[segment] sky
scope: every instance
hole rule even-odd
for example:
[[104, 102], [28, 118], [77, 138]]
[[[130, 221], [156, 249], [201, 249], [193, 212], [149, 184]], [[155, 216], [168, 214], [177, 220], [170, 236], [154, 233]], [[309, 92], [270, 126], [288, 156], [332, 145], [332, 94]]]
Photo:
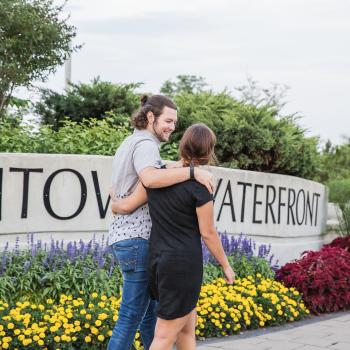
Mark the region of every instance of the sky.
[[[70, 15], [69, 23], [77, 27], [76, 44], [83, 44], [83, 48], [72, 56], [72, 82], [89, 82], [95, 77], [116, 83], [144, 82], [142, 91], [157, 93], [165, 80], [174, 78], [181, 73], [202, 76], [214, 91], [228, 90], [235, 94], [236, 88], [247, 83], [247, 76], [257, 81], [263, 88], [275, 83], [289, 86], [286, 98], [287, 103], [283, 110], [286, 114], [297, 113], [302, 117], [299, 122], [308, 131], [307, 135], [320, 137], [323, 142], [329, 139], [336, 144], [344, 143], [344, 136], [350, 136], [350, 0], [178, 0], [174, 1], [158, 0], [97, 0], [69, 0], [64, 11]], [[59, 68], [44, 85], [60, 92], [64, 90], [64, 68]]]

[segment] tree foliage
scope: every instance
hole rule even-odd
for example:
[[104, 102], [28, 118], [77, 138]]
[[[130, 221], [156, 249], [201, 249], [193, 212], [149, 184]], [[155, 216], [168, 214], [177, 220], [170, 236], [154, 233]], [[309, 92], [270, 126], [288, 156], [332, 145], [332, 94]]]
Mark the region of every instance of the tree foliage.
[[164, 82], [160, 90], [161, 93], [169, 96], [173, 96], [177, 94], [184, 93], [196, 93], [204, 91], [204, 87], [208, 85], [207, 84], [204, 78], [200, 76], [190, 75], [178, 75], [175, 81], [168, 80]]
[[129, 117], [139, 107], [139, 98], [134, 90], [141, 85], [139, 83], [123, 84], [115, 84], [103, 81], [96, 77], [91, 83], [87, 84], [83, 83], [75, 84], [71, 84], [71, 88], [63, 93], [59, 93], [48, 89], [42, 89], [41, 101], [36, 106], [36, 112], [40, 115], [42, 123], [52, 125], [55, 130], [59, 130], [58, 129], [66, 118], [79, 123], [84, 119], [94, 118], [99, 120], [107, 117], [111, 112], [115, 117], [115, 123], [121, 125], [128, 121]]
[[317, 180], [327, 183], [334, 180], [350, 179], [350, 138], [347, 138], [342, 145], [332, 145], [330, 141], [327, 142], [325, 146], [321, 152], [321, 170]]
[[71, 48], [70, 43], [76, 34], [75, 27], [68, 24], [68, 18], [60, 19], [64, 5], [56, 6], [52, 0], [1, 0], [0, 5], [0, 115], [4, 111], [15, 88], [21, 86], [28, 86], [34, 81], [45, 81], [49, 74], [55, 71], [56, 67], [63, 64], [66, 58], [76, 48]]
[[203, 122], [213, 129], [217, 137], [216, 153], [220, 164], [224, 166], [250, 170], [292, 175], [308, 178], [313, 178], [319, 167], [319, 157], [317, 151], [318, 138], [305, 137], [305, 131], [298, 125], [296, 116], [278, 116], [278, 109], [273, 106], [267, 105], [258, 106], [238, 101], [225, 91], [217, 94], [211, 92], [203, 92], [195, 94], [183, 93], [175, 96], [175, 100], [179, 108], [179, 119], [177, 127], [172, 139], [178, 141], [186, 128], [194, 123]]
[[[275, 94], [273, 90], [264, 92], [265, 99], [261, 99], [259, 94], [254, 93], [255, 85], [244, 90], [247, 98], [251, 96], [249, 103], [246, 99], [240, 100], [236, 99], [227, 91], [216, 93], [212, 91], [203, 91], [201, 83], [204, 79], [193, 76], [179, 76], [173, 97], [178, 107], [179, 118], [176, 129], [171, 138], [171, 142], [163, 145], [161, 150], [162, 156], [168, 159], [176, 159], [178, 144], [186, 128], [194, 123], [203, 122], [213, 129], [217, 137], [216, 155], [221, 166], [298, 176], [312, 179], [318, 174], [320, 159], [317, 151], [318, 139], [306, 136], [305, 131], [298, 125], [298, 117], [291, 115], [281, 115], [281, 95]], [[69, 120], [78, 124], [84, 119], [95, 118], [99, 120], [109, 117], [115, 127], [123, 126], [131, 133], [129, 118], [133, 111], [139, 107], [139, 95], [134, 91], [140, 84], [117, 85], [96, 79], [90, 84], [73, 84], [71, 89], [63, 94], [59, 94], [50, 90], [44, 90], [41, 101], [37, 106], [37, 110], [42, 119], [42, 124], [49, 125], [56, 131]]]
[[11, 118], [0, 120], [0, 152], [40, 153], [75, 154], [88, 154], [113, 155], [123, 139], [129, 135], [130, 131], [124, 126], [115, 127], [113, 118], [108, 118], [101, 120], [94, 119], [84, 120], [79, 124], [70, 120], [65, 120], [59, 130], [55, 131], [51, 125], [42, 125], [36, 130], [33, 125], [27, 125], [19, 124]]

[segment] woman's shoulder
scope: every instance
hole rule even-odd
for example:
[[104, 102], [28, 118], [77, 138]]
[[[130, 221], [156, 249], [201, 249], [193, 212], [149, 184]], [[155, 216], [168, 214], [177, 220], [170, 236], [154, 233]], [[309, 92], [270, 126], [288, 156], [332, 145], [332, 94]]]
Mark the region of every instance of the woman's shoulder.
[[210, 193], [206, 186], [193, 179], [192, 181], [192, 179], [183, 183], [186, 188], [187, 192], [188, 192], [195, 198], [213, 198], [212, 193]]
[[200, 191], [209, 192], [206, 186], [205, 186], [199, 182], [194, 179], [190, 179], [192, 180], [188, 180], [190, 188], [191, 186], [192, 188]]

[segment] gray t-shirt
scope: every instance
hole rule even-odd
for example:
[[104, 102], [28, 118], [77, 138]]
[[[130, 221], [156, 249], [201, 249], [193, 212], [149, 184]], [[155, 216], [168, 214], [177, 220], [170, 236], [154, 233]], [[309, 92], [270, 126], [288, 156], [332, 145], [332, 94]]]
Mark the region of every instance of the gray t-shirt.
[[[126, 138], [119, 147], [116, 152], [113, 162], [111, 186], [116, 198], [123, 198], [131, 194], [135, 188], [139, 180], [138, 175], [142, 170], [148, 167], [160, 168], [162, 164], [159, 152], [160, 142], [155, 135], [147, 130], [141, 130], [135, 129], [133, 134]], [[108, 242], [110, 245], [121, 240], [133, 238], [141, 238], [148, 239], [151, 231], [151, 220], [147, 203], [130, 214], [126, 215], [114, 215], [109, 228]]]

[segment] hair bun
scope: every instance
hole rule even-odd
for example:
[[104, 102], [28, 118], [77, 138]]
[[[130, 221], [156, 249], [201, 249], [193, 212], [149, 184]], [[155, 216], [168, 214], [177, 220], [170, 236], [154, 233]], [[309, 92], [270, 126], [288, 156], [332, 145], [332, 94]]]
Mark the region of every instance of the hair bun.
[[140, 100], [141, 100], [141, 106], [144, 106], [147, 102], [149, 98], [148, 95], [145, 94], [144, 96], [143, 94]]

